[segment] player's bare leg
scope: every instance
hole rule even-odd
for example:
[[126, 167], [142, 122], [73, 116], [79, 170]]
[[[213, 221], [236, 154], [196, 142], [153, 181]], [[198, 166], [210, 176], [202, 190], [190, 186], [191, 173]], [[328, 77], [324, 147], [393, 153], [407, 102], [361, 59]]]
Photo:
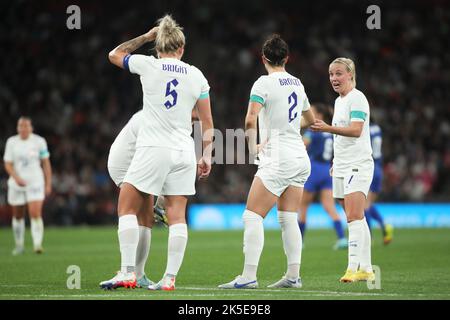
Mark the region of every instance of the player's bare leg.
[[117, 275], [111, 279], [100, 283], [100, 287], [104, 289], [115, 289], [119, 287], [131, 288], [135, 288], [137, 284], [136, 273], [135, 275], [136, 254], [139, 241], [139, 228], [137, 216], [143, 206], [145, 201], [148, 201], [149, 195], [143, 193], [138, 190], [132, 185], [128, 183], [124, 183], [120, 189], [118, 205], [118, 214], [119, 218], [118, 229], [118, 234], [121, 257], [121, 268]]
[[188, 238], [188, 233], [186, 221], [186, 213], [187, 197], [178, 195], [165, 195], [165, 208], [169, 226], [168, 249], [167, 266], [163, 277], [157, 284], [148, 286], [148, 289], [153, 290], [161, 290], [170, 291], [175, 290], [175, 280], [183, 260]]
[[347, 270], [344, 276], [339, 280], [342, 282], [352, 282], [360, 280], [365, 280], [372, 279], [374, 276], [371, 263], [371, 241], [370, 232], [365, 218], [364, 217], [364, 210], [366, 198], [362, 192], [355, 192], [344, 196], [344, 208], [347, 218], [349, 231], [348, 264]]
[[[244, 251], [245, 259], [243, 273], [232, 281], [218, 286], [220, 288], [225, 289], [258, 288], [257, 277], [257, 270], [261, 253], [264, 245], [264, 237], [263, 220], [272, 207], [274, 206], [278, 198], [268, 190], [265, 187], [259, 177], [255, 177], [249, 192], [246, 208], [243, 215], [244, 225]], [[297, 229], [297, 213], [295, 218]]]
[[145, 273], [145, 267], [149, 253], [150, 248], [151, 244], [151, 236], [152, 228], [154, 223], [153, 206], [153, 195], [147, 195], [143, 205], [138, 212], [137, 217], [139, 228], [139, 240], [136, 253], [136, 269], [137, 287], [141, 288], [145, 288], [154, 283], [149, 279], [148, 279]]
[[14, 236], [15, 244], [12, 254], [15, 255], [23, 254], [24, 250], [25, 224], [25, 219], [26, 205], [20, 206], [12, 206], [12, 228]]
[[283, 246], [287, 259], [287, 270], [284, 276], [277, 282], [268, 286], [272, 288], [301, 288], [302, 284], [300, 276], [300, 270], [302, 247], [302, 238], [300, 230], [297, 223], [297, 213], [299, 209], [299, 203], [298, 199], [302, 199], [303, 188], [299, 187], [289, 186], [282, 194], [278, 201], [278, 220], [281, 226]]
[[31, 230], [32, 237], [33, 241], [34, 252], [39, 254], [44, 252], [43, 251], [42, 245], [44, 233], [44, 226], [42, 216], [43, 201], [33, 201], [28, 203], [28, 210], [30, 218]]

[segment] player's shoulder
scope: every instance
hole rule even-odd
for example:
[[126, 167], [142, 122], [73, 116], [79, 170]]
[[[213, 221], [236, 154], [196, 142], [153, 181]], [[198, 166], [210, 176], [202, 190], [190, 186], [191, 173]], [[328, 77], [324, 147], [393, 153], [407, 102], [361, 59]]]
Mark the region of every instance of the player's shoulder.
[[206, 78], [203, 73], [199, 68], [194, 65], [192, 65], [182, 61], [182, 62], [190, 71], [195, 77], [203, 79], [203, 78], [207, 79]]
[[263, 85], [267, 84], [271, 80], [269, 76], [267, 75], [261, 75], [254, 83], [254, 85]]
[[18, 141], [19, 139], [20, 138], [18, 134], [14, 135], [8, 138], [6, 142], [8, 144], [14, 143]]
[[356, 88], [355, 88], [349, 92], [349, 98], [359, 99], [363, 99], [363, 100], [367, 101], [367, 99], [364, 93]]
[[44, 137], [34, 133], [32, 133], [30, 137], [31, 137], [31, 139], [37, 142], [46, 142], [46, 139]]

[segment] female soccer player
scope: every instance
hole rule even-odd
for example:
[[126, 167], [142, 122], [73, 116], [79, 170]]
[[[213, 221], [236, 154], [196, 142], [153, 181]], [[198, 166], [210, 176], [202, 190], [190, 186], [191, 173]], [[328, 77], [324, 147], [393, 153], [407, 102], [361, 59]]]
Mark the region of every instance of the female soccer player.
[[[304, 142], [311, 160], [311, 174], [304, 186], [304, 190], [300, 205], [299, 226], [304, 240], [305, 235], [307, 211], [310, 204], [314, 199], [315, 193], [320, 193], [320, 200], [323, 207], [333, 221], [333, 225], [335, 229], [338, 240], [333, 247], [335, 250], [340, 249], [346, 249], [348, 244], [344, 232], [339, 215], [338, 215], [332, 193], [332, 179], [329, 174], [329, 170], [331, 166], [331, 161], [333, 154], [333, 138], [331, 134], [326, 132], [314, 132], [308, 129], [303, 134]], [[330, 114], [328, 107], [322, 104], [313, 104], [311, 108], [316, 118], [324, 121]]]
[[12, 136], [7, 140], [4, 157], [5, 168], [10, 177], [8, 181], [8, 192], [7, 196], [8, 202], [12, 207], [13, 216], [12, 221], [15, 243], [14, 255], [22, 254], [24, 250], [25, 220], [24, 216], [27, 209], [30, 217], [32, 238], [35, 253], [43, 253], [42, 245], [44, 233], [44, 226], [42, 216], [42, 208], [45, 197], [50, 195], [52, 190], [52, 172], [46, 140], [42, 137], [33, 133], [32, 122], [30, 118], [22, 116], [18, 119], [17, 127], [18, 135]]
[[[304, 185], [310, 173], [310, 161], [300, 134], [301, 121], [305, 127], [314, 122], [314, 116], [312, 112], [303, 86], [299, 79], [286, 72], [285, 67], [288, 60], [289, 50], [285, 41], [278, 35], [273, 35], [265, 41], [262, 51], [262, 61], [268, 74], [260, 77], [254, 84], [251, 93], [245, 124], [246, 132], [248, 136], [249, 150], [251, 154], [259, 154], [259, 166], [251, 187], [243, 216], [244, 224], [244, 251], [245, 259], [243, 273], [230, 282], [218, 286], [224, 289], [257, 288], [257, 269], [264, 242], [263, 220], [271, 208], [276, 204], [278, 208], [278, 219], [281, 226], [283, 246], [287, 257], [287, 272], [281, 279], [268, 287], [281, 288], [298, 288], [302, 286], [300, 275], [300, 268], [302, 240], [300, 230], [297, 223], [297, 213], [299, 209], [299, 200], [302, 195]], [[257, 146], [256, 139], [257, 118], [259, 122], [260, 133], [262, 144]]]
[[[127, 171], [130, 165], [136, 150], [136, 141], [139, 130], [143, 121], [143, 110], [136, 112], [120, 132], [111, 146], [108, 158], [108, 171], [112, 179], [117, 186], [121, 187]], [[164, 196], [159, 196], [154, 209], [153, 206], [153, 196], [150, 197], [151, 202], [144, 202], [144, 206], [140, 210], [137, 216], [139, 227], [139, 240], [136, 255], [136, 267], [135, 271], [137, 280], [137, 287], [142, 288], [148, 288], [153, 282], [148, 279], [144, 271], [150, 248], [151, 240], [151, 230], [156, 218], [163, 223], [167, 225], [167, 218], [164, 211]]]
[[[139, 131], [136, 143], [136, 151], [125, 177], [120, 191], [118, 207], [119, 223], [118, 232], [121, 255], [121, 270], [115, 277], [100, 284], [102, 288], [134, 287], [136, 283], [135, 267], [136, 251], [139, 240], [138, 220], [136, 216], [145, 202], [151, 202], [151, 195], [164, 195], [169, 228], [167, 268], [161, 281], [148, 287], [153, 290], [174, 290], [176, 277], [182, 262], [187, 241], [187, 227], [185, 217], [187, 196], [195, 194], [195, 182], [197, 170], [193, 140], [191, 136], [191, 111], [196, 105], [199, 118], [202, 123], [204, 151], [199, 163], [200, 179], [207, 178], [211, 169], [211, 148], [213, 123], [211, 114], [208, 83], [199, 69], [181, 61], [184, 52], [185, 38], [182, 30], [169, 14], [158, 21], [158, 27], [153, 28], [149, 32], [122, 44], [110, 52], [109, 59], [115, 65], [140, 75], [143, 92], [143, 115], [144, 121]], [[130, 54], [145, 43], [154, 40], [158, 57]]]
[[356, 88], [356, 75], [354, 62], [347, 58], [337, 58], [329, 65], [329, 77], [333, 90], [340, 95], [335, 102], [332, 125], [328, 125], [322, 120], [317, 119], [311, 127], [313, 131], [334, 133], [334, 154], [332, 171], [333, 181], [333, 196], [338, 199], [343, 207], [347, 217], [349, 237], [348, 250], [348, 265], [346, 273], [339, 281], [344, 282], [349, 282], [370, 280], [374, 279], [371, 261], [371, 235], [364, 214], [365, 203], [373, 177], [374, 165], [370, 140], [369, 123], [370, 114], [368, 101], [363, 93]]

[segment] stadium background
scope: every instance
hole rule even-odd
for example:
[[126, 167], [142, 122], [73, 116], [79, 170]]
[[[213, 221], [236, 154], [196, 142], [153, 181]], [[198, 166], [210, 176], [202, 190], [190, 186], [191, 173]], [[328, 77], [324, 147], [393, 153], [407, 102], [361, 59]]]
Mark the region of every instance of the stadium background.
[[[107, 61], [107, 53], [118, 44], [145, 32], [165, 13], [170, 12], [184, 28], [187, 39], [186, 52], [183, 60], [200, 68], [210, 82], [214, 126], [223, 131], [227, 128], [242, 128], [251, 85], [265, 71], [260, 62], [260, 49], [264, 37], [273, 32], [280, 33], [290, 45], [291, 53], [287, 70], [302, 79], [311, 102], [333, 103], [335, 98], [328, 81], [328, 63], [337, 56], [349, 56], [356, 61], [358, 87], [368, 96], [373, 115], [383, 129], [384, 181], [380, 202], [395, 203], [450, 203], [450, 117], [448, 112], [450, 101], [450, 53], [449, 49], [450, 15], [446, 1], [323, 1], [319, 2], [281, 1], [171, 1], [139, 1], [116, 3], [100, 1], [8, 1], [0, 3], [1, 20], [0, 41], [4, 54], [0, 60], [0, 149], [3, 155], [5, 140], [15, 133], [17, 117], [25, 114], [32, 117], [36, 133], [45, 137], [49, 145], [53, 170], [53, 195], [45, 202], [45, 220], [47, 224], [68, 225], [91, 224], [113, 224], [116, 220], [116, 189], [109, 177], [106, 168], [108, 150], [115, 137], [133, 113], [140, 109], [142, 96], [139, 78], [115, 68]], [[215, 165], [208, 181], [197, 184], [197, 195], [190, 200], [191, 204], [232, 204], [244, 202], [256, 167], [251, 165]], [[0, 169], [0, 225], [10, 225], [10, 210], [6, 203], [6, 172]], [[66, 7], [75, 3], [81, 7], [81, 30], [67, 30], [66, 25]], [[366, 7], [377, 3], [381, 8], [381, 30], [366, 29]], [[449, 206], [443, 207], [440, 225], [450, 225]], [[398, 208], [404, 218], [418, 206]], [[153, 47], [148, 44], [138, 52], [147, 53]], [[438, 207], [426, 207], [425, 211], [434, 210]]]

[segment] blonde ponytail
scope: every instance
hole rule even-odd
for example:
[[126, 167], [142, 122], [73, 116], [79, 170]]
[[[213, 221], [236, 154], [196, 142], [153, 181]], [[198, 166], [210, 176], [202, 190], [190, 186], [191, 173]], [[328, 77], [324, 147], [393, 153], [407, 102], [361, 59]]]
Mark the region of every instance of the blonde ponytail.
[[155, 42], [155, 47], [158, 53], [170, 53], [174, 52], [185, 45], [185, 37], [182, 31], [182, 29], [172, 17], [171, 15], [167, 15], [157, 21], [159, 29], [158, 30]]

